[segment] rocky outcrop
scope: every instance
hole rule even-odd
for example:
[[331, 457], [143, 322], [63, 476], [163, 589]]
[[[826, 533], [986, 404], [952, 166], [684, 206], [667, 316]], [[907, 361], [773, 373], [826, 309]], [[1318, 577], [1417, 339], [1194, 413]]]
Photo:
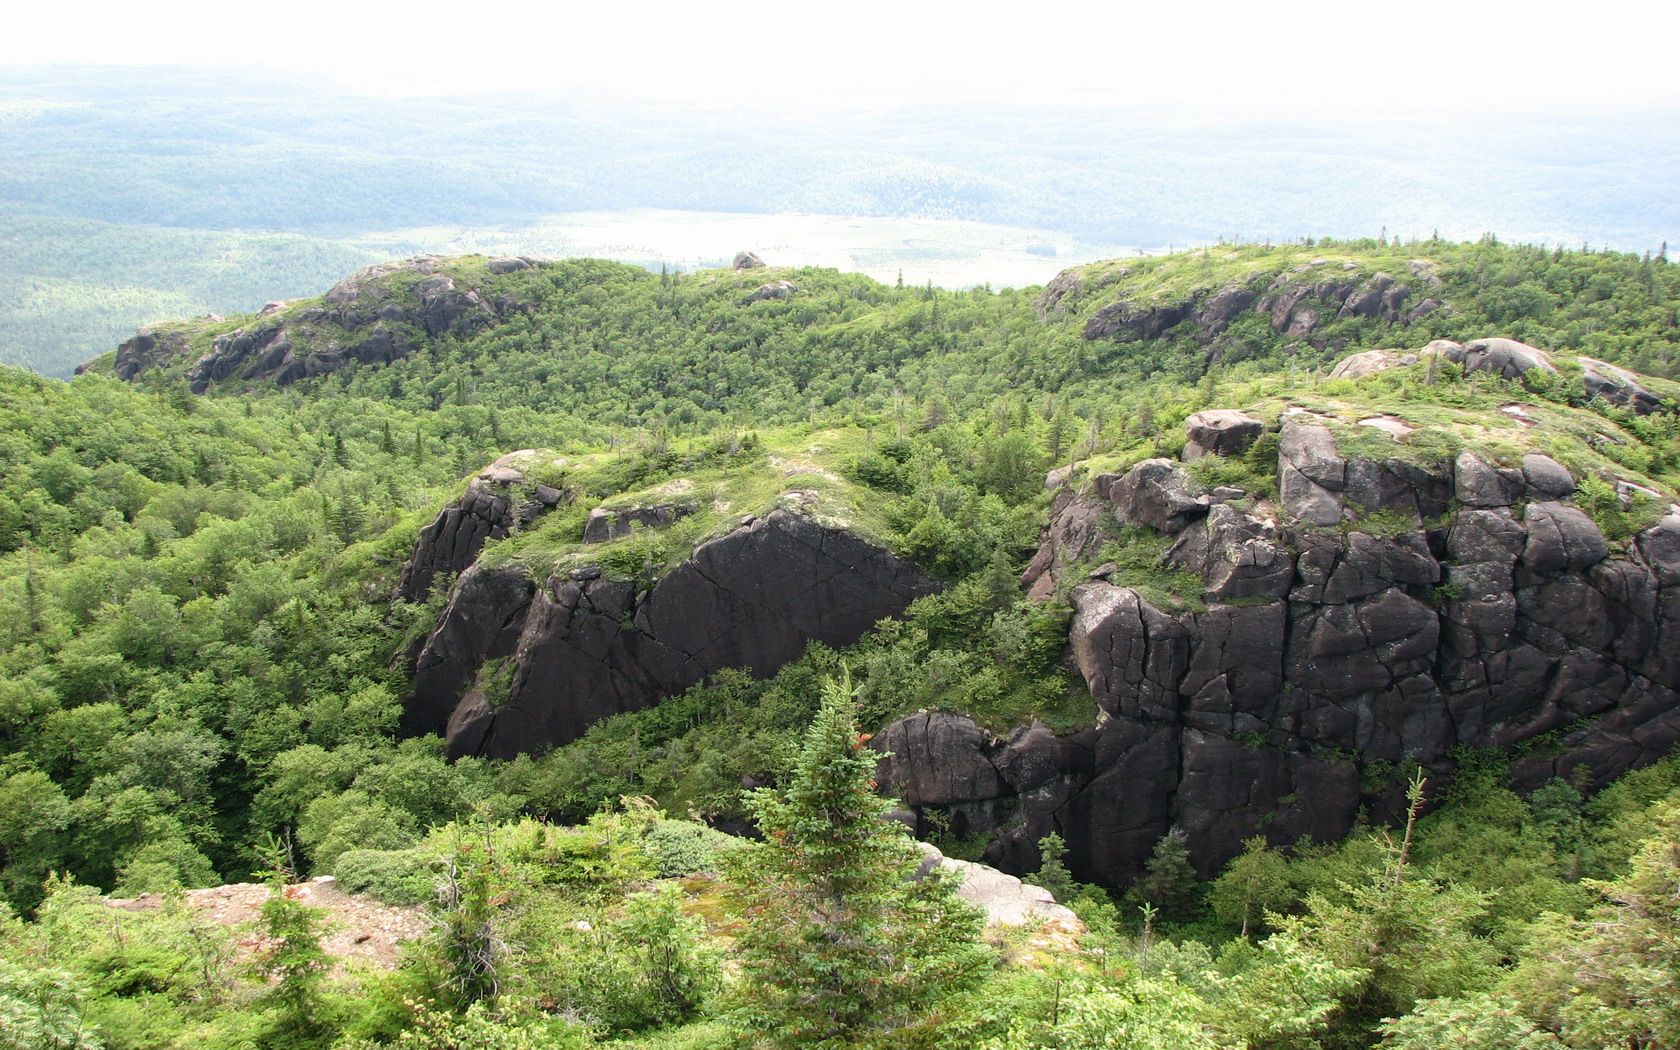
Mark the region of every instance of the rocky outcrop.
[[769, 300], [777, 300], [786, 298], [800, 290], [798, 286], [787, 280], [779, 280], [761, 285], [745, 298], [743, 305]]
[[[131, 381], [142, 372], [165, 363], [188, 351], [188, 339], [183, 332], [142, 328], [132, 337], [118, 346], [112, 375], [123, 381]], [[77, 374], [81, 374], [87, 365], [77, 367]]]
[[726, 667], [745, 668], [763, 678], [801, 655], [812, 639], [831, 645], [850, 644], [881, 619], [899, 615], [912, 600], [937, 591], [936, 582], [881, 548], [793, 511], [778, 510], [698, 547], [687, 560], [653, 583], [611, 578], [593, 565], [579, 565], [536, 584], [519, 569], [470, 569], [461, 575], [437, 628], [415, 660], [415, 690], [406, 704], [403, 728], [408, 733], [444, 732], [451, 755], [510, 756], [540, 751], [574, 739], [600, 718], [650, 706]]
[[519, 525], [528, 524], [555, 507], [571, 501], [569, 492], [529, 481], [523, 469], [538, 455], [534, 450], [522, 450], [503, 456], [473, 478], [462, 497], [445, 507], [432, 523], [423, 528], [411, 557], [404, 564], [394, 596], [410, 602], [424, 601], [439, 578], [455, 575], [472, 565], [487, 540], [506, 538]]
[[1208, 454], [1224, 456], [1236, 455], [1246, 451], [1264, 431], [1263, 422], [1247, 413], [1235, 410], [1215, 409], [1196, 412], [1187, 418], [1185, 424], [1188, 441], [1183, 458], [1188, 460]]
[[[1599, 785], [1680, 742], [1680, 510], [1618, 546], [1569, 497], [1577, 481], [1558, 461], [1534, 452], [1512, 463], [1470, 451], [1443, 462], [1343, 455], [1330, 422], [1301, 414], [1284, 419], [1278, 436], [1279, 508], [1207, 493], [1193, 514], [1169, 479], [1180, 471], [1169, 460], [1147, 461], [1124, 475], [1100, 477], [1089, 495], [1063, 490], [1025, 583], [1035, 588], [1060, 573], [1071, 590], [1070, 655], [1100, 712], [1095, 727], [1060, 738], [1035, 725], [1002, 739], [953, 714], [921, 714], [894, 723], [876, 737], [886, 751], [880, 778], [925, 825], [931, 811], [958, 833], [996, 832], [984, 860], [1009, 871], [1031, 871], [1039, 838], [1054, 830], [1066, 839], [1074, 873], [1113, 886], [1135, 878], [1156, 842], [1174, 826], [1185, 832], [1196, 868], [1211, 875], [1257, 833], [1278, 844], [1339, 838], [1363, 811], [1378, 820], [1401, 816], [1403, 771], [1421, 767], [1439, 792], [1451, 778], [1455, 749], [1529, 747], [1514, 769], [1518, 786], [1532, 788], [1557, 775]], [[1206, 603], [1190, 609], [1157, 606], [1117, 570], [1065, 579], [1097, 555], [1104, 519], [1171, 534], [1166, 563], [1203, 578]]]
[[1168, 458], [1147, 459], [1107, 486], [1107, 494], [1121, 520], [1137, 522], [1166, 533], [1177, 533], [1193, 520], [1207, 513], [1211, 500], [1199, 484]]
[[1543, 350], [1509, 339], [1496, 337], [1476, 340], [1464, 344], [1461, 357], [1450, 354], [1449, 359], [1459, 361], [1463, 364], [1466, 372], [1490, 372], [1507, 379], [1519, 379], [1526, 373], [1535, 370], [1554, 373], [1558, 370]]
[[[1381, 272], [1362, 277], [1345, 269], [1333, 275], [1327, 272], [1328, 260], [1319, 260], [1273, 275], [1260, 271], [1216, 287], [1200, 289], [1177, 301], [1142, 300], [1123, 297], [1094, 310], [1083, 327], [1083, 338], [1132, 342], [1159, 338], [1189, 321], [1184, 329], [1201, 343], [1212, 343], [1242, 314], [1252, 312], [1267, 316], [1272, 332], [1294, 339], [1309, 340], [1324, 321], [1350, 318], [1369, 319], [1404, 325], [1448, 307], [1439, 299], [1426, 297], [1413, 303], [1414, 285]], [[1103, 273], [1101, 282], [1088, 282], [1084, 270], [1074, 269], [1057, 275], [1033, 304], [1042, 320], [1061, 314], [1067, 302], [1088, 295], [1096, 287], [1128, 276], [1126, 271]], [[1414, 282], [1433, 289], [1441, 282], [1430, 272], [1414, 274]]]
[[668, 503], [612, 509], [597, 507], [591, 511], [586, 521], [582, 538], [584, 543], [601, 543], [631, 535], [637, 528], [665, 528], [694, 513], [697, 508], [692, 502], [680, 503]]
[[[1436, 340], [1417, 351], [1382, 349], [1365, 351], [1345, 357], [1330, 371], [1330, 378], [1358, 378], [1389, 369], [1414, 365], [1420, 360], [1436, 357], [1462, 366], [1466, 373], [1488, 372], [1505, 379], [1521, 382], [1533, 389], [1533, 378], [1537, 373], [1555, 377], [1560, 371], [1556, 357], [1546, 351], [1506, 338], [1487, 338], [1460, 344], [1447, 340]], [[1665, 402], [1630, 371], [1597, 359], [1583, 356], [1572, 359], [1581, 369], [1582, 388], [1587, 401], [1596, 398], [1646, 416], [1661, 409]]]
[[935, 869], [949, 873], [957, 895], [984, 911], [987, 926], [1047, 926], [1064, 933], [1077, 934], [1086, 932], [1086, 927], [1072, 910], [1058, 903], [1049, 891], [987, 865], [947, 857], [935, 846], [919, 840], [916, 844], [924, 859], [918, 870], [918, 878]]
[[1045, 530], [1039, 549], [1023, 574], [1022, 585], [1034, 600], [1045, 600], [1056, 592], [1060, 572], [1064, 566], [1091, 558], [1099, 551], [1105, 541], [1104, 520], [1111, 518], [1108, 509], [1096, 500], [1079, 496], [1071, 489], [1061, 487], [1052, 501], [1049, 524]]
[[1583, 383], [1588, 396], [1601, 398], [1609, 403], [1630, 409], [1640, 415], [1650, 414], [1662, 406], [1662, 398], [1644, 387], [1633, 373], [1604, 361], [1584, 356], [1576, 359], [1583, 369]]
[[1089, 340], [1109, 338], [1119, 342], [1131, 342], [1157, 339], [1194, 313], [1195, 302], [1188, 302], [1155, 306], [1139, 306], [1125, 299], [1100, 309], [1089, 318], [1083, 329], [1083, 337]]
[[732, 268], [737, 271], [750, 269], [763, 268], [767, 264], [755, 253], [745, 250], [736, 253], [732, 262]]
[[1406, 367], [1417, 363], [1420, 357], [1414, 353], [1389, 349], [1373, 349], [1348, 356], [1337, 363], [1329, 373], [1329, 378], [1358, 378], [1399, 367]]
[[1411, 316], [1400, 309], [1413, 291], [1408, 283], [1396, 283], [1390, 275], [1379, 273], [1364, 279], [1346, 276], [1310, 278], [1318, 267], [1312, 266], [1279, 274], [1256, 303], [1255, 310], [1267, 315], [1273, 332], [1297, 339], [1308, 339], [1322, 321], [1339, 318], [1363, 318], [1408, 324]]
[[[220, 381], [269, 379], [281, 385], [335, 371], [350, 362], [385, 363], [409, 356], [429, 338], [464, 337], [526, 308], [516, 297], [494, 288], [495, 278], [539, 265], [523, 256], [493, 259], [487, 262], [488, 279], [468, 286], [444, 272], [445, 260], [419, 255], [413, 259], [370, 266], [338, 283], [320, 298], [299, 303], [271, 303], [248, 326], [214, 337], [210, 350], [189, 366], [186, 379], [196, 393]], [[131, 379], [141, 371], [177, 360], [188, 348], [184, 338], [165, 346], [144, 330], [119, 348], [116, 369], [119, 378]]]

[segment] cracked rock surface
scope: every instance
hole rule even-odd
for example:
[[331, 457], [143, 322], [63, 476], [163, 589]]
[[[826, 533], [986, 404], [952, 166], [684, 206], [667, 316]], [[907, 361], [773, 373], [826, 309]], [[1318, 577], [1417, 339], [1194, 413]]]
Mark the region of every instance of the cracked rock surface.
[[[1061, 490], [1024, 583], [1035, 596], [1065, 593], [1073, 607], [1070, 655], [1100, 711], [1096, 727], [1059, 737], [1042, 726], [1022, 727], [1005, 740], [952, 713], [918, 714], [878, 733], [883, 787], [901, 797], [924, 832], [931, 813], [954, 833], [996, 832], [983, 860], [1014, 873], [1036, 870], [1038, 839], [1054, 830], [1064, 837], [1075, 876], [1116, 887], [1137, 877], [1156, 842], [1175, 825], [1187, 834], [1192, 861], [1203, 875], [1215, 873], [1256, 833], [1279, 845], [1343, 837], [1363, 811], [1382, 821], [1403, 813], [1403, 770], [1420, 766], [1438, 791], [1450, 780], [1455, 749], [1532, 746], [1513, 768], [1518, 787], [1534, 788], [1555, 776], [1602, 784], [1680, 743], [1680, 510], [1617, 546], [1569, 498], [1576, 481], [1557, 461], [1535, 453], [1501, 466], [1468, 453], [1434, 465], [1344, 457], [1327, 427], [1286, 416], [1278, 439], [1281, 508], [1262, 507], [1245, 497], [1188, 496], [1171, 461], [1147, 460], [1125, 476], [1098, 475], [1087, 492]], [[1100, 557], [1104, 525], [1146, 525], [1173, 537], [1165, 562], [1201, 576], [1207, 588], [1204, 608], [1159, 608], [1115, 570], [1094, 581], [1082, 568]], [[1366, 517], [1382, 513], [1381, 531], [1360, 531]], [[1517, 358], [1512, 346], [1483, 348]]]
[[541, 751], [574, 739], [603, 717], [648, 707], [726, 667], [742, 667], [763, 678], [802, 655], [811, 639], [835, 646], [850, 644], [881, 619], [899, 615], [912, 600], [936, 592], [939, 584], [890, 552], [792, 511], [779, 510], [696, 548], [689, 558], [648, 587], [582, 567], [535, 584], [521, 570], [472, 567], [460, 576], [438, 626], [415, 660], [415, 690], [406, 703], [405, 731], [445, 733], [450, 754], [505, 757]]

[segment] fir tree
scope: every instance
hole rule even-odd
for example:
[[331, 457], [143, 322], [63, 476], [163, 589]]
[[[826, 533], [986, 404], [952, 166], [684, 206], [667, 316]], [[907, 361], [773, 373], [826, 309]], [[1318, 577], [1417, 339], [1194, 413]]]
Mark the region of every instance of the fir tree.
[[1038, 873], [1031, 881], [1035, 884], [1049, 891], [1057, 901], [1065, 903], [1075, 890], [1075, 884], [1062, 859], [1066, 851], [1065, 841], [1058, 833], [1052, 832], [1039, 840], [1040, 866]]
[[920, 856], [900, 827], [885, 818], [891, 804], [875, 794], [872, 776], [879, 756], [867, 749], [855, 726], [855, 692], [849, 681], [827, 682], [820, 712], [804, 737], [801, 753], [785, 795], [761, 790], [751, 803], [765, 841], [741, 854], [732, 873], [747, 907], [747, 924], [738, 944], [743, 973], [731, 1022], [768, 1046], [808, 1048], [900, 1043], [909, 1029], [931, 1022], [942, 998], [974, 982], [988, 963], [988, 951], [978, 943], [982, 918], [938, 877], [914, 878]]
[[324, 931], [324, 911], [304, 904], [291, 895], [293, 871], [286, 857], [290, 850], [270, 835], [262, 848], [270, 894], [260, 907], [264, 943], [254, 958], [255, 971], [272, 982], [264, 998], [278, 1009], [266, 1038], [272, 1046], [322, 1046], [332, 1035], [331, 1009], [321, 987], [331, 960], [319, 941]]

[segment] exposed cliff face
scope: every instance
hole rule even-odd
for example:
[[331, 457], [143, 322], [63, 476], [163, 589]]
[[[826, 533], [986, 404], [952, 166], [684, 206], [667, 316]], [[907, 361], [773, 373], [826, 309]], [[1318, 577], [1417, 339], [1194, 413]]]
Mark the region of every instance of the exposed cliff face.
[[534, 450], [521, 450], [503, 456], [472, 480], [461, 498], [443, 509], [437, 518], [422, 530], [412, 556], [403, 566], [395, 596], [411, 602], [425, 599], [438, 578], [460, 573], [473, 564], [487, 540], [505, 538], [517, 525], [528, 524], [558, 505], [571, 501], [569, 492], [529, 480], [525, 472], [537, 454]]
[[[1535, 452], [1501, 461], [1468, 450], [1443, 461], [1409, 453], [1406, 424], [1373, 417], [1351, 454], [1338, 448], [1343, 424], [1302, 411], [1277, 422], [1277, 503], [1233, 489], [1206, 492], [1182, 466], [1161, 458], [1057, 496], [1042, 548], [1023, 581], [1039, 596], [1061, 588], [1075, 608], [1069, 651], [1102, 714], [1098, 727], [1059, 740], [1039, 726], [1000, 740], [957, 715], [923, 715], [894, 724], [877, 737], [894, 755], [882, 764], [881, 779], [914, 806], [945, 809], [959, 831], [1000, 829], [986, 859], [1009, 870], [1031, 870], [1037, 839], [1054, 830], [1064, 835], [1075, 872], [1114, 886], [1136, 877], [1155, 842], [1175, 824], [1186, 832], [1197, 869], [1212, 874], [1257, 833], [1277, 844], [1344, 836], [1363, 807], [1380, 819], [1400, 814], [1402, 770], [1416, 764], [1441, 785], [1459, 747], [1508, 749], [1544, 737], [1514, 768], [1520, 786], [1576, 775], [1598, 785], [1680, 743], [1680, 515], [1675, 508], [1635, 535], [1613, 544], [1571, 497], [1578, 481], [1559, 462]], [[1116, 572], [1087, 573], [1113, 524], [1141, 526], [1172, 537], [1167, 565], [1203, 578], [1206, 608], [1159, 608]], [[1371, 454], [1380, 434], [1395, 439], [1392, 458]]]
[[[467, 335], [526, 308], [515, 295], [496, 289], [495, 278], [535, 266], [534, 259], [512, 258], [490, 259], [473, 282], [443, 272], [450, 261], [424, 256], [368, 267], [339, 283], [319, 299], [268, 305], [250, 325], [215, 336], [208, 350], [186, 370], [192, 390], [202, 393], [213, 383], [228, 379], [254, 380], [269, 379], [281, 385], [334, 371], [349, 362], [385, 363], [408, 356], [427, 339]], [[148, 369], [167, 364], [190, 350], [185, 334], [144, 330], [118, 347], [113, 373], [126, 381]]]
[[[1081, 331], [1085, 339], [1130, 342], [1156, 339], [1189, 320], [1193, 336], [1203, 343], [1212, 342], [1246, 311], [1266, 316], [1273, 333], [1293, 339], [1310, 339], [1322, 322], [1343, 318], [1365, 318], [1405, 324], [1450, 307], [1430, 294], [1442, 284], [1426, 263], [1415, 263], [1408, 279], [1398, 279], [1386, 273], [1365, 274], [1337, 268], [1324, 259], [1275, 274], [1260, 272], [1177, 295], [1134, 297], [1127, 294], [1091, 312]], [[1123, 280], [1131, 273], [1124, 268], [1088, 276], [1078, 270], [1065, 271], [1050, 282], [1034, 305], [1042, 319], [1058, 314], [1069, 300]]]
[[535, 585], [520, 568], [470, 568], [461, 574], [437, 628], [415, 660], [415, 689], [406, 706], [405, 731], [446, 733], [451, 754], [504, 756], [540, 751], [576, 738], [602, 717], [650, 706], [726, 667], [744, 667], [763, 677], [800, 656], [811, 639], [834, 645], [850, 644], [882, 618], [899, 615], [912, 600], [938, 590], [936, 582], [880, 547], [791, 511], [780, 509], [696, 548], [688, 559], [650, 585], [606, 577], [598, 566], [579, 566]]

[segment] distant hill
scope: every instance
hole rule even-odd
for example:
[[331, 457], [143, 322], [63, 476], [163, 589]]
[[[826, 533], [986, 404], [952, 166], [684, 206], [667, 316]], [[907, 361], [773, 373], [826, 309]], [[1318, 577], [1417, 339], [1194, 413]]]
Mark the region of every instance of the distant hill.
[[[1473, 238], [1491, 230], [1512, 241], [1645, 251], [1680, 237], [1671, 173], [1680, 168], [1680, 122], [1673, 113], [1556, 114], [1443, 124], [1388, 115], [1336, 122], [918, 107], [810, 116], [657, 110], [607, 101], [500, 96], [445, 99], [380, 99], [337, 95], [313, 85], [237, 73], [72, 69], [0, 70], [0, 192], [10, 244], [31, 243], [36, 261], [0, 263], [0, 302], [15, 304], [0, 321], [0, 359], [59, 375], [111, 332], [170, 314], [245, 310], [261, 304], [243, 291], [263, 279], [275, 297], [301, 294], [355, 265], [358, 242], [396, 230], [419, 231], [398, 251], [446, 249], [422, 231], [473, 226], [500, 228], [516, 240], [520, 224], [554, 214], [643, 208], [962, 219], [1062, 234], [1085, 244], [1155, 247], [1328, 235]], [[255, 233], [288, 233], [352, 244], [337, 258], [322, 244], [298, 241], [250, 246], [238, 238]], [[63, 219], [147, 228], [118, 237]], [[156, 273], [163, 258], [195, 271], [184, 280]]]
[[369, 395], [420, 411], [448, 402], [541, 412], [587, 425], [705, 431], [744, 421], [786, 423], [809, 417], [814, 407], [877, 412], [883, 400], [939, 401], [962, 413], [1006, 396], [1068, 400], [1075, 410], [1115, 398], [1148, 405], [1149, 389], [1274, 372], [1321, 373], [1353, 347], [1418, 347], [1436, 338], [1470, 340], [1498, 332], [1550, 350], [1586, 354], [1659, 376], [1680, 375], [1680, 275], [1666, 258], [1502, 245], [1490, 239], [1475, 243], [1364, 241], [1238, 246], [1073, 267], [1039, 290], [901, 288], [826, 269], [769, 267], [661, 275], [611, 262], [427, 257], [362, 270], [322, 296], [294, 301], [259, 315], [156, 325], [89, 366], [134, 381], [225, 393], [289, 386], [306, 399]]

